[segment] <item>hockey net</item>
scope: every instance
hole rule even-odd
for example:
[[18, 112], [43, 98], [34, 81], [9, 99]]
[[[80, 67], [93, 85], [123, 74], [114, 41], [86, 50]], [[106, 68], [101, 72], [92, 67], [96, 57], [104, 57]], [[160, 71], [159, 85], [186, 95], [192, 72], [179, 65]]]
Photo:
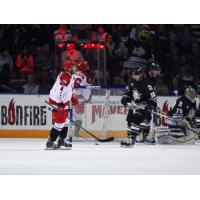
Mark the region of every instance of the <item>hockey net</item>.
[[[128, 108], [126, 108], [120, 103], [122, 95], [126, 91], [126, 87], [117, 88], [113, 87], [111, 88], [96, 86], [89, 86], [87, 87], [83, 87], [75, 88], [74, 90], [79, 100], [79, 104], [73, 108], [73, 120], [79, 125], [93, 134], [99, 138], [107, 138], [109, 137], [122, 138], [126, 137], [126, 116], [128, 112]], [[77, 126], [75, 125], [72, 130], [73, 138], [78, 139], [84, 138], [90, 139], [91, 136]]]
[[[79, 104], [73, 108], [73, 119], [79, 126], [74, 125], [72, 129], [73, 140], [81, 141], [86, 139], [89, 140], [95, 140], [87, 132], [78, 127], [81, 126], [90, 132], [94, 135], [99, 138], [105, 138], [114, 137], [116, 140], [127, 137], [127, 126], [126, 117], [128, 113], [129, 107], [125, 107], [121, 104], [121, 100], [122, 96], [127, 89], [126, 87], [109, 87], [91, 86], [86, 87], [82, 87], [76, 88], [74, 90], [79, 100]], [[150, 140], [161, 132], [165, 132], [168, 128], [165, 117], [161, 117], [152, 114], [152, 118], [150, 126], [150, 132], [149, 134]], [[177, 97], [173, 97], [159, 96], [157, 99], [158, 108], [167, 115], [169, 111], [175, 104]]]

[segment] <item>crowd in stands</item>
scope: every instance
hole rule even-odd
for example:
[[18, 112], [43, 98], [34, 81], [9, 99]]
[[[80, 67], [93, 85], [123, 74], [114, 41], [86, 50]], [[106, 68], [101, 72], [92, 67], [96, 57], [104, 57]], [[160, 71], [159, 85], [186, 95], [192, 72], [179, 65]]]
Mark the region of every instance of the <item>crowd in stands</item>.
[[[0, 25], [0, 93], [18, 93], [33, 94], [37, 93], [44, 94], [48, 93], [57, 75], [61, 69], [63, 62], [67, 59], [72, 59], [78, 62], [80, 61], [87, 60], [90, 67], [89, 71], [94, 85], [101, 83], [105, 84], [106, 77], [106, 85], [111, 86], [127, 85], [131, 79], [130, 74], [130, 68], [124, 67], [124, 62], [133, 60], [139, 57], [142, 62], [146, 59], [147, 61], [153, 57], [160, 66], [161, 70], [161, 75], [157, 84], [158, 95], [182, 95], [186, 85], [198, 85], [200, 82], [200, 25], [142, 25], [112, 24], [98, 25], [85, 24], [55, 25], [19, 25], [15, 24], [9, 25]], [[92, 47], [84, 48], [80, 45], [87, 45], [89, 40], [91, 45], [104, 44], [101, 54]], [[103, 68], [98, 72], [99, 67], [106, 67], [106, 73]], [[82, 43], [79, 41], [87, 41], [87, 43]]]

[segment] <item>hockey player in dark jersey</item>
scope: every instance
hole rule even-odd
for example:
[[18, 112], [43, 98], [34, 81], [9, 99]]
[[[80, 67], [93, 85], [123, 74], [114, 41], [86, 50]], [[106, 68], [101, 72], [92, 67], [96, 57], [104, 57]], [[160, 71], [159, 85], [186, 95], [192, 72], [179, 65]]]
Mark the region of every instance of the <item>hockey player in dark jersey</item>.
[[195, 99], [196, 97], [196, 92], [194, 88], [190, 86], [189, 87], [185, 89], [184, 96], [179, 97], [176, 101], [176, 103], [172, 109], [169, 113], [169, 115], [173, 119], [168, 119], [167, 122], [169, 129], [168, 133], [162, 134], [159, 135], [158, 140], [159, 143], [174, 144], [194, 144], [198, 131], [195, 126], [198, 126], [198, 122], [200, 114], [199, 108], [197, 107]]
[[142, 67], [137, 67], [132, 70], [132, 81], [129, 85], [129, 89], [123, 96], [121, 100], [121, 103], [125, 106], [127, 106], [129, 102], [133, 105], [129, 110], [128, 114], [126, 119], [128, 127], [127, 128], [127, 136], [128, 136], [125, 140], [121, 142], [121, 146], [124, 147], [133, 147], [134, 144], [136, 140], [136, 137], [142, 130], [145, 135], [145, 137], [148, 135], [150, 127], [151, 115], [151, 111], [157, 107], [156, 99], [156, 95], [152, 85], [151, 86], [145, 78], [145, 76]]
[[196, 92], [194, 88], [192, 87], [187, 87], [185, 91], [184, 96], [181, 97], [177, 99], [176, 103], [172, 110], [171, 109], [170, 113], [172, 116], [181, 117], [189, 117], [193, 116], [195, 111], [196, 111], [196, 106], [195, 101], [194, 101], [196, 96]]
[[[157, 81], [160, 75], [161, 71], [160, 66], [155, 62], [155, 59], [153, 59], [154, 61], [150, 61], [147, 66], [146, 73], [145, 72], [146, 77], [145, 77], [147, 81], [153, 88], [157, 96], [156, 86], [157, 82]], [[155, 123], [154, 123], [157, 119], [157, 115], [153, 114], [152, 113], [151, 127], [149, 131], [148, 138], [144, 135], [148, 134], [143, 131], [143, 133], [142, 131], [139, 137], [137, 137], [137, 142], [144, 142], [150, 144], [154, 144], [156, 143], [155, 136]], [[152, 57], [154, 57], [153, 55]]]
[[158, 77], [160, 76], [161, 70], [158, 64], [154, 62], [150, 62], [148, 66], [147, 67], [146, 74], [146, 78], [149, 82], [154, 88], [155, 90], [155, 85], [156, 85]]

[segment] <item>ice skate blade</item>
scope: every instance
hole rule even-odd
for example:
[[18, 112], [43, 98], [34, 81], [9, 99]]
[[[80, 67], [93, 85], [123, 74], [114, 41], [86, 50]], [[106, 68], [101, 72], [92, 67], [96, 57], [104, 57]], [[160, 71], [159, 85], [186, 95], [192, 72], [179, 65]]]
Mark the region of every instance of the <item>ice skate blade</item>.
[[121, 145], [122, 148], [133, 148], [135, 146], [133, 145], [127, 146], [125, 145]]
[[50, 148], [46, 147], [46, 148], [43, 149], [46, 150], [51, 150], [49, 151], [54, 150], [59, 150], [56, 148]]
[[72, 147], [59, 146], [61, 147], [57, 149], [61, 150], [72, 150]]
[[145, 145], [156, 145], [156, 142], [144, 142]]

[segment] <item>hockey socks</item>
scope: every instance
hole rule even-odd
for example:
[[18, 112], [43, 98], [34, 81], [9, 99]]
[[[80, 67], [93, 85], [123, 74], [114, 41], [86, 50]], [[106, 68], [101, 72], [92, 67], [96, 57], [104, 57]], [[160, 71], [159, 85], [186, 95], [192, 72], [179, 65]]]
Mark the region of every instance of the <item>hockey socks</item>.
[[50, 140], [54, 142], [55, 140], [56, 142], [56, 140], [60, 134], [60, 131], [59, 131], [54, 128], [52, 128], [50, 132]]
[[67, 135], [68, 129], [68, 127], [64, 127], [64, 129], [63, 127], [60, 133], [59, 132], [60, 138], [65, 139]]

